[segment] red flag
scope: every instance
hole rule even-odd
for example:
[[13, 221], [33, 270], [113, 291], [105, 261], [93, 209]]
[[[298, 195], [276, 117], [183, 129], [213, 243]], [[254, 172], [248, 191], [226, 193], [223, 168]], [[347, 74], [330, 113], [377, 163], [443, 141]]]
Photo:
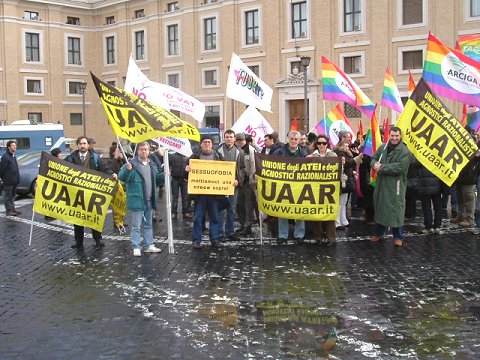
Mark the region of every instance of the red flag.
[[463, 104], [462, 117], [461, 123], [464, 128], [467, 124], [467, 104]]
[[360, 136], [360, 140], [363, 140], [365, 135], [362, 121], [360, 120], [359, 122], [358, 129]]
[[409, 71], [409, 80], [408, 89], [409, 97], [410, 97], [414, 90], [416, 86], [415, 82], [414, 81], [413, 77], [410, 70]]
[[290, 132], [293, 131], [298, 131], [297, 120], [295, 117], [294, 119], [291, 126]]
[[384, 143], [388, 142], [389, 138], [389, 120], [387, 117], [384, 121], [383, 126], [384, 135], [383, 136], [383, 141]]

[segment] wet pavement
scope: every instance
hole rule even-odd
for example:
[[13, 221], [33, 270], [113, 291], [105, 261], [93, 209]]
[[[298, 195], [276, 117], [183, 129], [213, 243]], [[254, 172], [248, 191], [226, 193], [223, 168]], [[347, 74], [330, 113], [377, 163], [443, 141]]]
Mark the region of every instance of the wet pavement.
[[168, 254], [166, 221], [155, 223], [155, 230], [162, 253], [133, 258], [128, 238], [114, 231], [110, 214], [104, 232], [106, 248], [96, 251], [91, 237], [85, 240], [85, 251], [73, 251], [73, 227], [58, 221], [45, 221], [42, 215], [35, 215], [32, 244], [28, 247], [32, 199], [23, 197], [16, 202], [24, 213], [17, 218], [5, 217], [4, 208], [0, 207], [0, 359], [90, 359], [101, 358], [124, 359], [352, 359], [480, 359], [480, 279], [478, 266], [480, 258], [480, 238], [455, 226], [442, 235], [419, 235], [421, 219], [406, 226], [406, 239], [404, 248], [394, 248], [390, 237], [376, 245], [367, 241], [372, 229], [361, 221], [358, 213], [354, 212], [348, 230], [339, 232], [336, 247], [323, 247], [316, 243], [277, 245], [275, 239], [267, 237], [262, 245], [257, 237], [229, 243], [222, 249], [212, 250], [205, 239], [201, 251], [190, 248], [191, 221], [174, 220], [175, 254]]

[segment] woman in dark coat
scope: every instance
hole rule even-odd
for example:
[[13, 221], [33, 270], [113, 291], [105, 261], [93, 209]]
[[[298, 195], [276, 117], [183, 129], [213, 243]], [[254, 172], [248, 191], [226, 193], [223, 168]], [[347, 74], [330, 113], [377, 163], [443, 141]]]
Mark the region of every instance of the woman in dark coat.
[[[442, 214], [442, 204], [441, 200], [442, 190], [442, 181], [413, 157], [411, 164], [417, 167], [418, 171], [418, 193], [421, 201], [425, 227], [422, 231], [423, 234], [441, 234]], [[433, 206], [433, 215], [432, 212], [432, 204]]]

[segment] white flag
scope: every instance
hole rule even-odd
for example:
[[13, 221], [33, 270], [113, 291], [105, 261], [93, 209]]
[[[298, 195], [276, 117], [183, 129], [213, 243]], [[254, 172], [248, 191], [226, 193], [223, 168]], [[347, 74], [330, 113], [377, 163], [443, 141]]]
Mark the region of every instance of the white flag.
[[234, 52], [232, 55], [227, 84], [226, 92], [226, 96], [230, 98], [255, 107], [262, 110], [271, 112], [271, 103], [273, 91], [270, 87], [256, 76], [242, 61]]
[[189, 140], [185, 138], [162, 137], [153, 139], [158, 145], [174, 151], [183, 155], [187, 157], [191, 157], [192, 153], [191, 145]]
[[130, 57], [125, 86], [125, 91], [133, 94], [141, 98], [149, 101], [163, 108], [170, 110], [176, 110], [186, 114], [190, 115], [199, 122], [202, 122], [205, 112], [205, 105], [193, 97], [176, 88], [163, 84], [151, 81], [143, 74], [136, 64], [132, 57]]
[[250, 134], [254, 140], [254, 144], [261, 148], [264, 147], [264, 139], [265, 135], [272, 133], [274, 131], [270, 124], [266, 120], [258, 111], [255, 107], [249, 106], [238, 119], [232, 127], [231, 129], [236, 133], [241, 133]]

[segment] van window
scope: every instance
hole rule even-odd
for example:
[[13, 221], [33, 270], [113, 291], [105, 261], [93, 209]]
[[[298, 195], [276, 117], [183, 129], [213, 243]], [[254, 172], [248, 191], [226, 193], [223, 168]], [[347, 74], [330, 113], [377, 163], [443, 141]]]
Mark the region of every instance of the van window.
[[16, 140], [17, 142], [17, 151], [20, 150], [26, 150], [30, 149], [30, 138], [17, 138], [13, 139], [11, 138], [7, 138], [5, 139], [0, 139], [0, 150], [6, 150], [6, 146], [8, 141], [11, 140]]

